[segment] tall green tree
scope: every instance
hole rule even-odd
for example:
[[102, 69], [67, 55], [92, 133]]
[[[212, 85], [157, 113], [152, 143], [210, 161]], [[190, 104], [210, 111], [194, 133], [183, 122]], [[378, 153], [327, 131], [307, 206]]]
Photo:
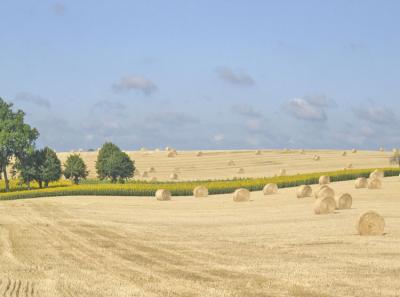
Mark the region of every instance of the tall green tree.
[[33, 147], [35, 141], [39, 135], [38, 131], [24, 122], [25, 113], [18, 109], [15, 113], [12, 109], [13, 105], [4, 101], [1, 97], [0, 99], [0, 167], [2, 171], [5, 182], [5, 190], [9, 192], [9, 179], [7, 173], [7, 166], [9, 166], [12, 158], [20, 159]]
[[80, 156], [76, 154], [71, 154], [73, 155], [69, 155], [64, 165], [64, 176], [68, 179], [72, 179], [75, 184], [79, 183], [81, 179], [85, 179], [88, 175], [88, 173], [86, 165], [83, 160]]
[[61, 162], [58, 157], [56, 153], [51, 149], [47, 147], [40, 151], [43, 156], [43, 162], [39, 168], [40, 177], [42, 182], [44, 182], [44, 187], [48, 187], [49, 183], [52, 182], [57, 181], [61, 178], [62, 174]]
[[108, 142], [104, 144], [99, 152], [96, 163], [96, 168], [97, 174], [99, 179], [110, 179], [112, 183], [120, 182], [124, 182], [128, 178], [132, 178], [135, 170], [134, 161], [131, 160], [128, 155], [120, 150], [119, 147], [112, 143]]

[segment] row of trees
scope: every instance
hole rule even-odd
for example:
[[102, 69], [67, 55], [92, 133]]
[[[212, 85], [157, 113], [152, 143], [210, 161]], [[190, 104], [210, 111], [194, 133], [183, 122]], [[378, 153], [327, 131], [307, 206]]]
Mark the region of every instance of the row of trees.
[[[64, 170], [62, 170], [61, 163], [54, 150], [50, 148], [36, 149], [35, 142], [39, 136], [39, 132], [24, 122], [25, 113], [21, 110], [13, 111], [13, 105], [0, 98], [0, 179], [3, 175], [5, 183], [5, 190], [9, 192], [9, 178], [7, 169], [12, 168], [12, 176], [17, 177], [30, 188], [31, 182], [36, 181], [40, 188], [49, 186], [49, 182], [58, 181], [64, 173], [65, 178], [73, 180], [74, 183], [79, 183], [81, 179], [85, 179], [88, 175], [87, 167], [82, 158], [78, 155], [74, 154], [69, 156], [64, 165]], [[133, 177], [135, 169], [134, 163], [127, 154], [121, 151], [119, 147], [110, 142], [104, 144], [99, 152], [96, 164], [96, 171], [99, 179], [103, 180], [108, 179], [113, 183], [120, 182], [124, 182], [129, 178]]]

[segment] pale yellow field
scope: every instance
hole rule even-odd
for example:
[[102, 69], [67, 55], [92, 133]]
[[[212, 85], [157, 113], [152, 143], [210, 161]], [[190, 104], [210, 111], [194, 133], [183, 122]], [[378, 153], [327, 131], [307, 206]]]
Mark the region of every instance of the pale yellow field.
[[[256, 155], [254, 151], [203, 151], [204, 155], [201, 157], [196, 157], [197, 151], [178, 151], [178, 156], [168, 159], [166, 151], [128, 152], [129, 156], [134, 160], [137, 168], [142, 173], [151, 167], [155, 167], [156, 173], [149, 173], [148, 179], [154, 176], [159, 180], [169, 180], [169, 177], [175, 170], [178, 174], [178, 180], [185, 180], [223, 179], [237, 177], [259, 177], [272, 176], [279, 173], [279, 169], [286, 169], [288, 175], [293, 175], [299, 173], [317, 172], [326, 171], [341, 170], [351, 164], [356, 168], [390, 167], [389, 158], [393, 152], [365, 151], [359, 151], [356, 153], [347, 152], [347, 156], [342, 156], [342, 151], [332, 150], [307, 151], [302, 155], [299, 150], [286, 151], [268, 150], [263, 150], [261, 155]], [[95, 163], [97, 156], [97, 152], [81, 152], [80, 154], [87, 165], [90, 173], [89, 177], [96, 178]], [[67, 156], [71, 153], [58, 153], [59, 156], [64, 164]], [[320, 161], [315, 161], [312, 159], [315, 154], [321, 157]], [[235, 162], [235, 166], [228, 166], [229, 159]], [[244, 174], [237, 174], [239, 168], [244, 168]]]
[[[296, 199], [294, 188], [280, 190], [277, 195], [264, 196], [259, 192], [252, 193], [250, 202], [234, 203], [229, 195], [212, 196], [207, 198], [174, 197], [172, 201], [157, 202], [154, 198], [122, 197], [77, 197], [47, 198], [0, 202], [0, 296], [82, 296], [87, 297], [96, 296], [177, 296], [240, 297], [285, 296], [321, 297], [332, 296], [400, 296], [400, 177], [385, 178], [382, 190], [353, 189], [353, 181], [331, 184], [337, 192], [350, 192], [353, 196], [353, 208], [328, 215], [313, 215], [314, 198]], [[360, 214], [370, 209], [379, 211], [386, 219], [386, 235], [377, 237], [362, 237], [356, 234], [355, 221]]]

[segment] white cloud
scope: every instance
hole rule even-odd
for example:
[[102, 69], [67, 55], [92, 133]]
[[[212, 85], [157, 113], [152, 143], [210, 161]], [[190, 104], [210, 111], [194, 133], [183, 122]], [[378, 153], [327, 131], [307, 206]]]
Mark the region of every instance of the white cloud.
[[152, 81], [141, 76], [127, 76], [123, 77], [117, 82], [113, 84], [113, 88], [115, 92], [120, 92], [132, 90], [137, 90], [142, 92], [146, 95], [149, 95], [157, 90], [157, 87]]
[[225, 138], [224, 134], [218, 134], [213, 136], [213, 140], [216, 142], [220, 142], [224, 140]]
[[236, 114], [240, 115], [244, 117], [254, 118], [258, 118], [262, 117], [262, 114], [254, 109], [252, 106], [245, 104], [241, 105], [236, 105], [232, 106], [231, 110]]
[[247, 74], [242, 71], [236, 72], [236, 73], [232, 70], [231, 69], [226, 67], [222, 67], [222, 68], [217, 69], [217, 73], [220, 78], [225, 81], [233, 84], [246, 86], [250, 86], [255, 84], [255, 82], [253, 78]]
[[393, 124], [397, 122], [397, 118], [394, 112], [390, 109], [384, 106], [378, 106], [373, 103], [367, 103], [367, 104], [353, 108], [353, 113], [359, 118], [365, 121], [376, 124], [383, 125], [389, 125]]
[[302, 98], [292, 98], [287, 104], [285, 108], [287, 112], [293, 116], [298, 119], [309, 121], [326, 121], [327, 117], [324, 109], [320, 106], [312, 103]]

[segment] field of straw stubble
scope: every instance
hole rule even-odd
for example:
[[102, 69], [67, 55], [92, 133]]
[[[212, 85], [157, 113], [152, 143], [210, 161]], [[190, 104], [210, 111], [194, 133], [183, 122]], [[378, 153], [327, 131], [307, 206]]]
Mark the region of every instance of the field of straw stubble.
[[[149, 197], [71, 197], [31, 199], [0, 202], [0, 296], [38, 296], [43, 297], [96, 296], [183, 296], [226, 297], [295, 296], [299, 297], [354, 296], [399, 296], [400, 288], [400, 200], [398, 196], [400, 189], [399, 177], [384, 178], [382, 190], [354, 189], [354, 181], [331, 183], [337, 193], [348, 192], [353, 196], [353, 208], [326, 215], [315, 215], [313, 211], [314, 198], [296, 199], [295, 188], [280, 189], [277, 195], [265, 196], [260, 192], [252, 192], [250, 202], [234, 203], [231, 194], [210, 196], [206, 198], [173, 197], [171, 201], [158, 201]], [[372, 237], [358, 236], [354, 226], [358, 215], [370, 209], [379, 212], [386, 220], [385, 235]]]

